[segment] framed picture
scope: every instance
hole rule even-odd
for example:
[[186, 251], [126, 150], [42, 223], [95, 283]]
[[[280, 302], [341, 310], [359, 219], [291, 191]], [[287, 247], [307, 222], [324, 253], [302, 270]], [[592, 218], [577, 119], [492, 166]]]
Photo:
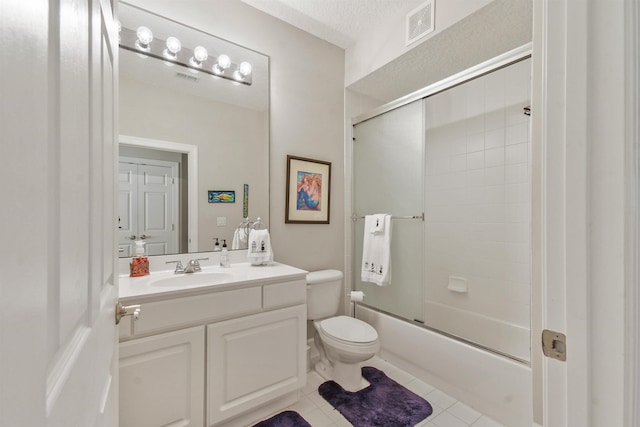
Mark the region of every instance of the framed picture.
[[235, 203], [235, 191], [231, 191], [210, 190], [208, 193], [208, 203]]
[[322, 161], [288, 155], [287, 162], [286, 201], [285, 223], [329, 224], [330, 219], [330, 185], [331, 163]]

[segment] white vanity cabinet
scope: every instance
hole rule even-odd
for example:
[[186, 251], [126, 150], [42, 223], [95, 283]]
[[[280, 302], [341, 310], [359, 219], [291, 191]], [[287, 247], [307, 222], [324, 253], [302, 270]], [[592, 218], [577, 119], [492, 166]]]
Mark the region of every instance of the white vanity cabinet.
[[190, 426], [203, 426], [203, 402], [205, 366], [204, 362], [205, 348], [204, 325], [177, 331], [159, 334], [126, 342], [120, 343], [120, 385], [119, 390], [120, 408], [119, 427], [150, 427], [171, 425]]
[[120, 427], [166, 425], [223, 427], [250, 424], [254, 411], [262, 417], [263, 405], [279, 400], [292, 402], [297, 399], [297, 391], [304, 387], [306, 380], [306, 284], [302, 270], [295, 269], [297, 274], [291, 276], [248, 281], [222, 286], [212, 286], [178, 292], [138, 295], [120, 299], [124, 305], [141, 304], [141, 314], [137, 321], [122, 321], [120, 335]]
[[207, 330], [207, 425], [212, 426], [268, 402], [275, 397], [294, 391], [303, 386], [306, 373], [305, 354], [298, 350], [305, 348], [306, 324], [306, 305], [300, 305], [208, 325]]

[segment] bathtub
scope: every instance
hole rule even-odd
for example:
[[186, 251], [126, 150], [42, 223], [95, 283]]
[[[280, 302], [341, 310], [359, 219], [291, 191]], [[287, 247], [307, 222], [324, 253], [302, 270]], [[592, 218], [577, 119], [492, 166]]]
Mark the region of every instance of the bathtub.
[[482, 413], [507, 426], [519, 427], [533, 425], [532, 416], [532, 381], [531, 368], [525, 364], [489, 352], [410, 323], [362, 306], [357, 306], [356, 316], [375, 327], [380, 337], [381, 348], [378, 355], [382, 358]]

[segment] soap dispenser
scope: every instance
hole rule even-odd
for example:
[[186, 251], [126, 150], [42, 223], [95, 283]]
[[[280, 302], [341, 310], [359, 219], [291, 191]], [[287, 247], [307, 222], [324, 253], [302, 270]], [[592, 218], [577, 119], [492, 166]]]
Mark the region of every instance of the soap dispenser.
[[216, 252], [221, 251], [220, 245], [219, 244], [219, 240], [218, 238], [214, 238], [215, 241], [213, 251]]
[[230, 263], [227, 244], [226, 243], [226, 239], [223, 239], [222, 252], [221, 251], [220, 262], [220, 266], [223, 267], [230, 267]]
[[144, 247], [145, 243], [143, 240], [136, 240], [135, 243], [134, 255], [130, 264], [130, 277], [139, 277], [149, 275], [149, 264], [148, 257], [145, 256], [145, 251]]

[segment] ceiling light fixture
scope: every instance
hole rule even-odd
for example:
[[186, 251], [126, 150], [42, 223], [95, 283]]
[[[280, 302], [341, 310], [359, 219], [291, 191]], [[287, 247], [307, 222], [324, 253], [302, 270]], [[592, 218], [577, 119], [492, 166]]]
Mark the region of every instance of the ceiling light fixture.
[[210, 56], [207, 48], [201, 45], [191, 49], [182, 45], [178, 38], [171, 36], [164, 40], [154, 37], [152, 32], [148, 27], [141, 26], [135, 31], [122, 26], [120, 33], [120, 47], [129, 51], [162, 60], [169, 64], [177, 64], [196, 72], [202, 72], [229, 80], [246, 85], [252, 85], [252, 65], [248, 62], [233, 63], [230, 57], [223, 53], [214, 58]]

